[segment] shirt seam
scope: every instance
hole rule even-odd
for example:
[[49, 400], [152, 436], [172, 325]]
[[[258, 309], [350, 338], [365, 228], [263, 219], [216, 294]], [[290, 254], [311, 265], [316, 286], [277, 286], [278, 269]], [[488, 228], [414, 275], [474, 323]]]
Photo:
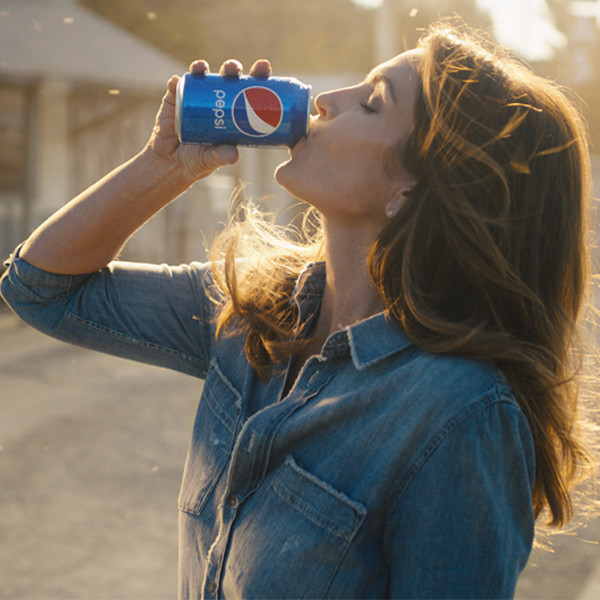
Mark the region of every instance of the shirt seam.
[[449, 418], [427, 444], [425, 448], [416, 458], [406, 471], [398, 486], [390, 492], [389, 498], [384, 505], [390, 507], [383, 511], [384, 523], [388, 522], [392, 514], [413, 480], [423, 468], [449, 435], [463, 423], [479, 412], [495, 405], [505, 404], [520, 411], [518, 404], [511, 398], [500, 391], [496, 383], [493, 389], [482, 395], [478, 400], [471, 403], [461, 411]]
[[200, 362], [200, 359], [186, 353], [179, 352], [169, 347], [145, 340], [141, 340], [90, 320], [82, 318], [68, 308], [65, 312], [65, 318], [71, 321], [97, 331], [100, 331], [113, 337], [125, 342], [130, 343], [142, 348], [150, 348], [176, 356], [194, 364]]

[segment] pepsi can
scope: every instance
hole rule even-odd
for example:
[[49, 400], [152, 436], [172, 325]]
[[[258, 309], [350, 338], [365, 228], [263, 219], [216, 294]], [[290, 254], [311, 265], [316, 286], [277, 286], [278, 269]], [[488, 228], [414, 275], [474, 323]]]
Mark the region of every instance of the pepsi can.
[[176, 132], [182, 143], [227, 144], [250, 146], [292, 146], [308, 133], [311, 88], [296, 79], [280, 77], [256, 78], [248, 76], [228, 77], [211, 74], [197, 74], [186, 73], [179, 81], [176, 97]]

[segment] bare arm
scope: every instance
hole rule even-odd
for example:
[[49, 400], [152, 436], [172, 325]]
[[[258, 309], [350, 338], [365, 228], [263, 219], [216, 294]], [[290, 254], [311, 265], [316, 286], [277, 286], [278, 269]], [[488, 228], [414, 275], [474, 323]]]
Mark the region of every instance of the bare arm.
[[[65, 274], [88, 273], [101, 268], [117, 256], [127, 239], [152, 216], [182, 193], [196, 181], [209, 175], [222, 165], [235, 163], [240, 155], [234, 146], [181, 145], [175, 133], [175, 95], [178, 79], [175, 75], [169, 80], [150, 140], [144, 149], [136, 156], [116, 169], [64, 206], [33, 232], [21, 250], [20, 256], [34, 266], [50, 272]], [[221, 74], [235, 77], [241, 70], [241, 65], [235, 61], [227, 61], [221, 68]], [[268, 76], [271, 68], [266, 61], [259, 61], [251, 68], [251, 75]], [[192, 72], [205, 72], [209, 66], [203, 61], [196, 61], [191, 67]]]

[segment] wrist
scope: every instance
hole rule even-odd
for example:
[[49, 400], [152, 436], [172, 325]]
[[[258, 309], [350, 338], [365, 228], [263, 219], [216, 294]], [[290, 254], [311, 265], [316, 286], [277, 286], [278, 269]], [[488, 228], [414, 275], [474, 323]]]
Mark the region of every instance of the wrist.
[[193, 184], [196, 180], [193, 176], [189, 174], [185, 167], [173, 158], [164, 156], [160, 154], [149, 145], [148, 145], [133, 159], [139, 162], [143, 169], [148, 174], [150, 181], [167, 186], [172, 185], [175, 190], [180, 190], [177, 194], [183, 192]]

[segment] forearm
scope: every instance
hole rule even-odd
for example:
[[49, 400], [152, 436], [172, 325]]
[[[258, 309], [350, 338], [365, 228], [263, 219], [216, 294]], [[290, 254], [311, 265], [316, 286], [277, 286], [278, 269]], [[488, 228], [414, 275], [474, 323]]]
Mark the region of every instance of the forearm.
[[192, 181], [178, 165], [158, 156], [147, 147], [138, 155], [112, 172], [67, 204], [39, 227], [26, 242], [21, 251], [21, 257], [34, 266], [51, 272], [69, 274], [92, 272], [102, 267], [115, 258], [128, 238], [153, 215], [187, 189]]

